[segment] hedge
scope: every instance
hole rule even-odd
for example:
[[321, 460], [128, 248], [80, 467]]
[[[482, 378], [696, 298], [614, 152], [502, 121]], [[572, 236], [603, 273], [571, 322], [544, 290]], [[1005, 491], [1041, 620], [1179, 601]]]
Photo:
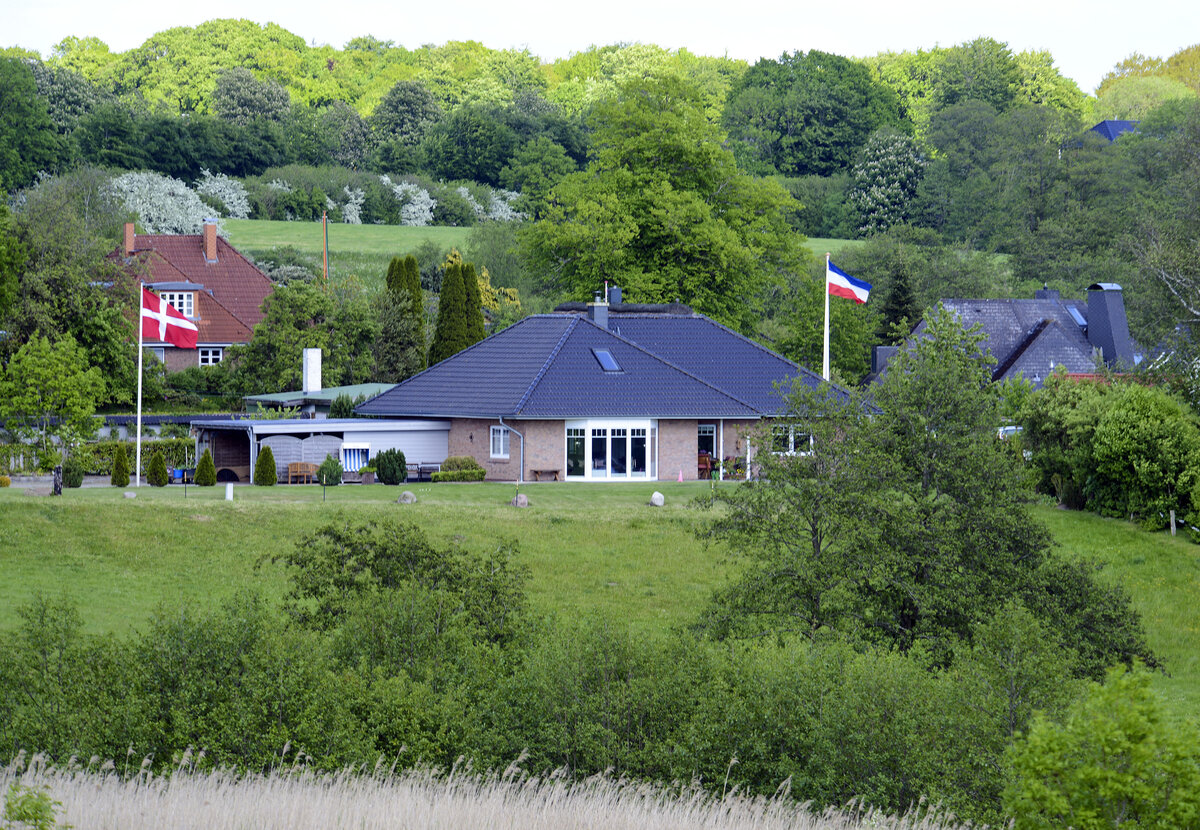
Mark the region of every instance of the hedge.
[[[132, 441], [108, 440], [83, 445], [72, 450], [72, 455], [78, 458], [88, 473], [98, 475], [111, 475], [114, 455], [118, 444], [124, 444], [127, 458], [132, 463], [136, 455], [136, 444]], [[171, 467], [190, 467], [194, 462], [195, 442], [190, 438], [142, 440], [142, 454], [143, 466], [147, 465], [152, 454], [156, 451], [162, 452], [165, 464]]]
[[486, 473], [485, 469], [480, 468], [476, 469], [440, 471], [431, 474], [431, 481], [435, 483], [440, 482], [457, 482], [480, 481], [484, 480]]

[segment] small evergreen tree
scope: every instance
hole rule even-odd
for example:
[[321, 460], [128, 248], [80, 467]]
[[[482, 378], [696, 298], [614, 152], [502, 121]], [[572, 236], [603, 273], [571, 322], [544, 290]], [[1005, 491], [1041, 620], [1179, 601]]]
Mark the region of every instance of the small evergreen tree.
[[130, 469], [124, 443], [119, 443], [114, 454], [111, 478], [111, 486], [126, 487], [130, 484]]
[[266, 445], [261, 448], [256, 461], [253, 478], [253, 483], [257, 486], [274, 486], [277, 482], [277, 472], [275, 460], [270, 446]]
[[409, 305], [407, 317], [410, 321], [411, 332], [410, 339], [422, 357], [416, 371], [423, 370], [427, 365], [425, 361], [425, 340], [426, 334], [424, 297], [421, 284], [420, 268], [416, 257], [410, 254], [404, 259], [402, 267], [402, 281], [403, 293], [408, 296]]
[[329, 418], [333, 419], [342, 418], [349, 418], [353, 417], [354, 400], [348, 395], [343, 393], [338, 395], [331, 403], [329, 413]]
[[82, 463], [75, 455], [71, 455], [63, 462], [63, 486], [70, 488], [77, 488], [81, 487], [85, 473], [84, 467]]
[[[885, 343], [894, 343], [901, 342], [921, 318], [921, 310], [918, 305], [906, 270], [902, 269], [895, 274], [881, 310], [881, 316], [877, 333], [878, 338]], [[904, 327], [908, 330], [901, 334], [895, 331], [895, 326], [906, 320]]]
[[482, 297], [474, 264], [467, 263], [462, 266], [462, 276], [466, 300], [465, 311], [469, 344], [477, 343], [484, 338], [486, 333], [482, 305]]
[[166, 486], [169, 482], [169, 477], [165, 461], [161, 450], [155, 450], [151, 458], [147, 471], [147, 481], [151, 486], [160, 487]]
[[217, 479], [214, 461], [210, 449], [206, 448], [199, 461], [195, 472], [194, 481], [197, 486], [215, 486]]
[[339, 460], [330, 453], [318, 468], [317, 474], [317, 478], [320, 483], [325, 486], [335, 486], [341, 483], [344, 470]]
[[429, 354], [429, 364], [433, 365], [457, 353], [471, 344], [466, 315], [466, 292], [462, 276], [463, 269], [460, 256], [454, 250], [447, 261], [438, 304], [438, 314], [434, 335]]
[[391, 294], [399, 295], [404, 289], [405, 278], [404, 261], [397, 257], [393, 257], [389, 264], [386, 279], [386, 288]]
[[381, 483], [389, 485], [397, 485], [407, 480], [407, 467], [406, 458], [403, 452], [393, 448], [378, 453], [374, 460], [377, 472], [377, 478]]

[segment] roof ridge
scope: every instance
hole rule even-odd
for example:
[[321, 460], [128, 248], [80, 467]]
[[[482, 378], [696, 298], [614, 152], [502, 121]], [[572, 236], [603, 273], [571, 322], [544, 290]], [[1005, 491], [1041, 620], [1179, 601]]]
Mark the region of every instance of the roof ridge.
[[514, 416], [519, 414], [561, 350], [571, 332], [576, 328], [579, 318], [575, 317], [564, 329], [558, 341], [548, 355], [541, 368], [530, 383], [510, 414]]
[[1043, 318], [1036, 323], [1024, 336], [992, 373], [992, 381], [999, 380], [1017, 361], [1049, 326], [1058, 324], [1050, 318]]
[[629, 345], [665, 365], [681, 373], [695, 381], [713, 390], [727, 398], [760, 414], [764, 414], [761, 409], [685, 369], [642, 345], [604, 327], [585, 317], [576, 317], [577, 320], [584, 320], [605, 333]]

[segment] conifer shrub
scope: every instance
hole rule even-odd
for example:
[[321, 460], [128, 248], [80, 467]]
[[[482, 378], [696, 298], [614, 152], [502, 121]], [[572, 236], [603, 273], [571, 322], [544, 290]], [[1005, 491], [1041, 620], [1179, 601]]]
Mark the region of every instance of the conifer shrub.
[[320, 483], [325, 486], [335, 486], [341, 484], [344, 470], [341, 462], [331, 454], [319, 465], [317, 472], [317, 478]]
[[404, 453], [397, 449], [388, 449], [377, 454], [373, 462], [377, 472], [377, 478], [382, 484], [397, 485], [407, 480], [407, 461]]
[[72, 454], [63, 464], [63, 486], [70, 488], [77, 488], [81, 487], [85, 473], [84, 467], [81, 461]]
[[198, 463], [195, 473], [194, 479], [194, 483], [199, 486], [214, 486], [217, 482], [215, 466], [210, 448], [206, 448]]
[[169, 482], [169, 476], [163, 454], [159, 451], [155, 451], [152, 455], [147, 470], [147, 481], [151, 486], [160, 487], [166, 486]]
[[258, 455], [255, 466], [253, 478], [253, 483], [257, 486], [274, 486], [277, 482], [277, 472], [275, 460], [270, 446], [263, 446]]
[[114, 451], [111, 476], [110, 481], [112, 486], [121, 487], [127, 487], [130, 482], [130, 469], [124, 443], [119, 443]]

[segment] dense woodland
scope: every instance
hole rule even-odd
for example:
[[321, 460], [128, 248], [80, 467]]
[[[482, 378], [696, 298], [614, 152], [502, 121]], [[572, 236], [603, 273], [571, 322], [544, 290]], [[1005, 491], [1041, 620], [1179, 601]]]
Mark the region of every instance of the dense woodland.
[[[796, 432], [817, 436], [812, 455], [769, 457], [763, 482], [723, 490], [702, 534], [726, 545], [744, 566], [690, 629], [644, 644], [610, 622], [537, 620], [527, 612], [518, 549], [499, 545], [489, 557], [431, 545], [416, 527], [340, 521], [295, 542], [291, 593], [282, 609], [250, 594], [223, 608], [169, 609], [127, 640], [85, 637], [70, 605], [34, 599], [0, 649], [0, 751], [124, 758], [128, 746], [163, 769], [190, 747], [204, 747], [209, 762], [260, 770], [290, 741], [323, 769], [387, 759], [502, 767], [524, 752], [529, 766], [728, 784], [839, 805], [856, 796], [898, 811], [925, 795], [977, 820], [1018, 816], [1021, 826], [1106, 826], [1063, 813], [1110, 756], [1089, 725], [1110, 722], [1118, 739], [1157, 741], [1138, 776], [1172, 785], [1170, 805], [1113, 798], [1149, 826], [1182, 826], [1200, 791], [1196, 754], [1163, 730], [1139, 665], [1157, 666], [1126, 595], [1096, 578], [1092, 565], [1060, 557], [1025, 509], [1035, 483], [1064, 503], [1162, 528], [1167, 510], [1200, 521], [1200, 434], [1189, 324], [1200, 316], [1200, 46], [1163, 59], [1130, 56], [1090, 96], [1059, 74], [1049, 53], [1015, 53], [993, 39], [856, 60], [813, 50], [747, 64], [642, 46], [602, 46], [547, 65], [532, 55], [463, 42], [409, 49], [365, 36], [338, 48], [311, 46], [276, 26], [224, 20], [163, 32], [121, 55], [93, 39], [66, 39], [44, 58], [11, 48], [0, 59], [0, 254], [0, 413], [54, 462], [52, 435], [69, 447], [85, 438], [94, 406], [128, 407], [137, 384], [127, 275], [106, 260], [127, 220], [150, 232], [194, 232], [202, 216], [473, 226], [467, 251], [398, 251], [378, 291], [353, 274], [320, 286], [303, 258], [275, 251], [261, 263], [278, 284], [251, 345], [229, 349], [224, 363], [167, 378], [149, 362], [146, 397], [182, 408], [295, 384], [303, 346], [323, 347], [327, 385], [402, 379], [522, 314], [617, 283], [635, 303], [679, 300], [811, 367], [819, 361], [824, 267], [803, 244], [806, 237], [862, 240], [839, 255], [839, 266], [875, 284], [868, 306], [834, 303], [834, 373], [851, 385], [866, 373], [869, 346], [898, 339], [941, 296], [1028, 296], [1043, 283], [1077, 297], [1094, 281], [1123, 284], [1135, 338], [1169, 356], [1142, 368], [1160, 387], [1049, 384], [1045, 393], [995, 388], [977, 338], [938, 313], [927, 317], [933, 337], [906, 354], [869, 401], [795, 395], [789, 417]], [[1025, 424], [1030, 460], [993, 436], [1003, 416]], [[1087, 129], [1103, 118], [1139, 120], [1139, 128], [1111, 144]], [[1108, 687], [1085, 686], [1121, 664]]]

